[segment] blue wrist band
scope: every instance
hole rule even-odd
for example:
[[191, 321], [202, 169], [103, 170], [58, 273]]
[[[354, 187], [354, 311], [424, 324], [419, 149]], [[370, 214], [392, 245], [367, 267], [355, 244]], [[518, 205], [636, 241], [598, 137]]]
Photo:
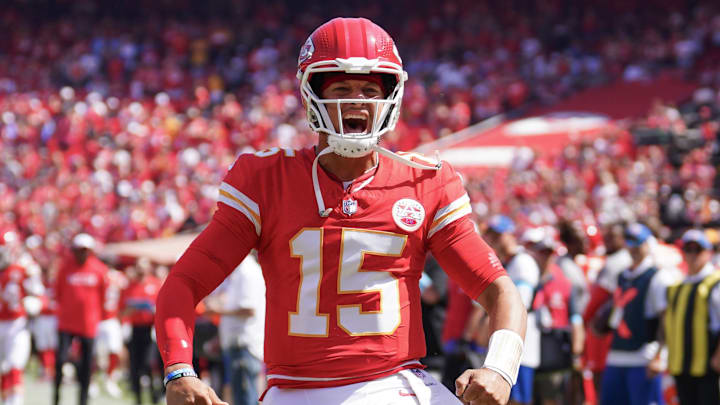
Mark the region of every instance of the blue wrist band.
[[191, 368], [181, 368], [171, 372], [165, 377], [163, 383], [166, 387], [168, 383], [173, 380], [184, 377], [198, 377], [197, 373]]

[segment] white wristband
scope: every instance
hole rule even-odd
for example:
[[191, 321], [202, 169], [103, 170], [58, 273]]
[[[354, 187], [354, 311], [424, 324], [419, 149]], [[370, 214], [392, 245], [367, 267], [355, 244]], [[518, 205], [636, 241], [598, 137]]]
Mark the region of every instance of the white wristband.
[[501, 329], [494, 332], [490, 338], [488, 352], [483, 367], [497, 372], [512, 386], [516, 384], [521, 359], [523, 351], [523, 340], [518, 333], [507, 329]]

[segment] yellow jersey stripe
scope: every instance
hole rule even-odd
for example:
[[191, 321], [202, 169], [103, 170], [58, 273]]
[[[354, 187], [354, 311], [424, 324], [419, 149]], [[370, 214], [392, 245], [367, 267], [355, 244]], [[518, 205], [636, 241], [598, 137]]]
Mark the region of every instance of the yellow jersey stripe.
[[455, 210], [449, 213], [440, 219], [440, 222], [436, 221], [431, 225], [431, 229], [428, 233], [428, 238], [432, 237], [435, 233], [439, 231], [454, 221], [472, 213], [472, 210], [469, 201]]
[[261, 226], [261, 222], [260, 217], [251, 211], [249, 209], [244, 203], [228, 193], [223, 190], [220, 190], [220, 196], [218, 201], [236, 209], [245, 215], [253, 224], [255, 228], [256, 234], [260, 235]]
[[259, 205], [254, 201], [228, 183], [223, 182], [220, 187], [220, 189], [231, 195], [236, 199], [241, 201], [249, 210], [259, 217], [260, 212]]
[[469, 195], [465, 194], [446, 206], [438, 210], [436, 214], [433, 219], [433, 224], [440, 222], [446, 216], [465, 204], [470, 202]]

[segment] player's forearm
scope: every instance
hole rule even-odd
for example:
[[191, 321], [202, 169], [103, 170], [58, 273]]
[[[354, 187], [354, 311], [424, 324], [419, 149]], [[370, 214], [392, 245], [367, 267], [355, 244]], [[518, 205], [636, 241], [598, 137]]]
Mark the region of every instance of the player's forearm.
[[487, 310], [490, 320], [490, 337], [487, 355], [483, 367], [495, 371], [511, 386], [516, 383], [520, 362], [522, 355], [527, 322], [527, 313], [516, 288], [509, 276], [500, 276], [489, 285], [478, 298], [478, 302]]
[[475, 305], [472, 310], [467, 320], [463, 334], [463, 339], [469, 341], [473, 340], [477, 337], [483, 333], [482, 329], [484, 324], [483, 319], [485, 313], [484, 309], [476, 305]]
[[158, 312], [155, 318], [155, 324], [158, 347], [164, 362], [167, 367], [180, 363], [192, 363], [193, 336], [192, 332], [194, 328], [195, 316], [194, 309], [197, 302], [194, 296], [192, 289], [181, 276], [171, 273], [158, 294], [157, 301]]
[[478, 297], [478, 301], [485, 309], [488, 313], [490, 320], [490, 333], [502, 329], [507, 329], [512, 331], [524, 338], [527, 324], [527, 313], [521, 299], [516, 287], [508, 276], [501, 276], [491, 283], [482, 294]]

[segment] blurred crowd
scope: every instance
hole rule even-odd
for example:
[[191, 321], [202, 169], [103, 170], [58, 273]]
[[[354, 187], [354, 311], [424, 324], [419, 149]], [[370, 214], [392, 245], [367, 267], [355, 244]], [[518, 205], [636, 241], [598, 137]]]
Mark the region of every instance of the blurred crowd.
[[[628, 222], [643, 219], [661, 239], [669, 241], [677, 239], [683, 230], [693, 226], [720, 227], [720, 178], [717, 171], [720, 136], [720, 109], [716, 102], [692, 101], [681, 106], [657, 104], [646, 118], [637, 120], [627, 128], [613, 128], [593, 139], [582, 139], [570, 144], [557, 156], [547, 156], [529, 149], [517, 154], [510, 170], [499, 173], [492, 171], [467, 176], [467, 186], [477, 215], [482, 219], [497, 213], [509, 215], [525, 228], [556, 224], [563, 220], [575, 221], [588, 232], [594, 246], [599, 246], [600, 234], [597, 230], [600, 226], [618, 222]], [[664, 128], [666, 138], [646, 144], [648, 128]]]
[[[206, 223], [214, 204], [217, 184], [237, 153], [271, 146], [300, 147], [314, 143], [298, 97], [294, 68], [297, 50], [311, 28], [331, 14], [353, 14], [371, 17], [395, 36], [409, 73], [400, 125], [384, 142], [391, 149], [409, 150], [420, 143], [443, 136], [496, 113], [518, 114], [534, 104], [549, 104], [577, 90], [616, 80], [648, 80], [663, 71], [701, 79], [706, 88], [705, 99], [712, 104], [718, 99], [718, 64], [714, 64], [720, 39], [720, 17], [713, 2], [688, 4], [672, 1], [655, 8], [641, 8], [642, 2], [572, 5], [557, 0], [540, 6], [519, 0], [514, 8], [483, 1], [414, 2], [412, 16], [403, 15], [410, 5], [404, 1], [366, 6], [268, 3], [221, 1], [206, 5], [184, 2], [163, 3], [137, 0], [122, 6], [92, 1], [62, 2], [14, 1], [0, 9], [2, 24], [14, 27], [0, 42], [0, 197], [0, 228], [16, 230], [38, 254], [43, 266], [68, 236], [83, 229], [107, 242], [139, 239], [174, 234], [189, 217], [196, 223]], [[519, 189], [541, 175], [555, 188], [564, 186], [567, 199], [580, 187], [590, 199], [593, 188], [630, 167], [618, 165], [595, 172], [590, 165], [619, 162], [607, 156], [629, 152], [613, 143], [613, 137], [590, 145], [572, 145], [558, 161], [529, 174], [521, 169], [509, 179]], [[623, 187], [634, 187], [636, 181], [648, 182], [662, 154], [651, 151], [641, 153], [628, 180], [616, 180]], [[703, 187], [708, 176], [702, 171], [697, 187]], [[477, 197], [480, 203], [502, 200]], [[563, 206], [575, 210], [573, 200]]]

